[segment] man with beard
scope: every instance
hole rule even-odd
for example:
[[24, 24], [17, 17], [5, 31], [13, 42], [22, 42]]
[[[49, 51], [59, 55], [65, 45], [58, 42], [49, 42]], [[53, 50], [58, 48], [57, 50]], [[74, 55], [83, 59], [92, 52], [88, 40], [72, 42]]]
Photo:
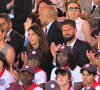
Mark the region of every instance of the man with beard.
[[79, 40], [76, 38], [76, 33], [77, 31], [75, 21], [71, 20], [65, 20], [62, 24], [62, 33], [64, 38], [67, 45], [67, 46], [71, 46], [71, 47], [73, 50], [73, 62], [80, 66], [81, 68], [84, 64], [89, 63], [89, 61], [86, 55], [86, 51], [89, 50], [91, 50], [91, 46], [86, 42]]
[[[85, 64], [89, 63], [89, 61], [86, 55], [86, 52], [87, 50], [91, 50], [91, 45], [90, 47], [89, 43], [82, 41], [76, 38], [76, 33], [77, 31], [75, 21], [67, 19], [68, 20], [65, 20], [62, 24], [62, 33], [66, 43], [65, 42], [66, 45], [71, 47], [73, 50], [73, 63], [76, 64], [81, 67]], [[54, 50], [52, 50], [56, 48], [54, 43], [52, 43], [51, 46], [51, 52], [54, 53]], [[54, 58], [54, 63], [56, 61]], [[58, 44], [57, 49], [59, 46]]]

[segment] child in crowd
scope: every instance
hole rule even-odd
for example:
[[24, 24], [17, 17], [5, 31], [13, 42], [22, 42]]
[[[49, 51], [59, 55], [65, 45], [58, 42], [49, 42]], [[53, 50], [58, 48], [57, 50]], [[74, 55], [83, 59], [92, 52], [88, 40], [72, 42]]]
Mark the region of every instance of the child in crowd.
[[71, 80], [71, 73], [68, 68], [58, 68], [55, 72], [58, 85], [59, 83], [60, 89], [61, 90], [74, 90], [72, 89]]
[[33, 67], [26, 65], [27, 66], [23, 66], [21, 69], [19, 74], [21, 82], [23, 83], [22, 88], [22, 90], [43, 90], [43, 89], [39, 87], [36, 83], [32, 82], [32, 79], [33, 81], [35, 76]]
[[13, 77], [9, 71], [7, 71], [11, 68], [10, 67], [7, 62], [5, 58], [3, 53], [1, 51], [0, 54], [0, 90], [5, 90], [9, 83], [15, 82], [14, 78]]
[[[57, 56], [53, 58], [56, 58], [56, 65], [57, 67], [56, 66], [52, 71], [51, 76], [51, 80], [55, 80], [56, 78], [56, 76], [55, 72], [57, 68], [58, 67], [63, 67], [68, 68], [70, 71], [72, 75], [73, 80], [72, 81], [72, 87], [76, 90], [80, 90], [81, 89], [83, 84], [81, 83], [83, 82], [82, 79], [82, 74], [80, 72], [81, 67], [80, 69], [80, 67], [75, 65], [74, 63], [73, 65], [73, 57], [72, 59], [73, 55], [72, 56], [73, 52], [71, 48], [69, 46], [63, 45], [64, 46], [59, 46], [61, 47], [57, 50], [57, 54], [52, 56]], [[54, 54], [53, 52], [52, 54]]]
[[42, 88], [44, 88], [44, 84], [47, 82], [47, 78], [46, 73], [42, 70], [40, 64], [41, 66], [42, 56], [41, 51], [37, 49], [31, 49], [28, 53], [28, 61], [26, 57], [26, 60], [24, 60], [24, 64], [26, 64], [33, 67], [35, 75], [35, 79], [33, 81], [37, 84]]
[[[98, 84], [95, 79], [96, 77], [97, 72], [97, 68], [92, 64], [86, 64], [82, 67], [81, 71], [84, 84], [84, 87], [92, 86], [95, 87], [96, 90], [100, 90], [100, 86]], [[85, 88], [81, 89], [84, 90], [84, 89]]]
[[95, 79], [98, 83], [100, 86], [100, 49], [98, 49], [94, 52], [96, 53], [89, 52], [89, 54], [87, 51], [87, 55], [89, 59], [91, 64], [93, 64], [97, 66], [97, 75]]

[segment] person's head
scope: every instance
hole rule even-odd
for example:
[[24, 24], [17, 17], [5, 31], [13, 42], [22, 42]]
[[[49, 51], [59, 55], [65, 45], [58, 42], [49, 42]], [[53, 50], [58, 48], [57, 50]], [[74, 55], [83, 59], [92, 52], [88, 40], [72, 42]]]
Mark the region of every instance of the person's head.
[[[48, 46], [47, 40], [42, 28], [41, 28], [42, 27], [36, 24], [34, 24], [28, 29], [28, 39], [29, 39], [29, 43], [27, 44], [27, 48], [29, 52], [30, 49], [34, 49], [34, 48], [36, 49], [35, 47], [37, 47], [38, 48], [38, 46], [43, 54], [43, 52], [47, 52], [49, 48]], [[34, 46], [36, 46], [34, 47]]]
[[34, 67], [32, 68], [37, 69], [39, 66], [40, 68], [40, 65], [42, 61], [42, 54], [40, 50], [36, 49], [31, 49], [28, 53], [28, 65]]
[[69, 19], [62, 22], [62, 33], [65, 40], [65, 42], [71, 42], [72, 41], [73, 42], [76, 38], [76, 31], [77, 33], [76, 24], [74, 20], [72, 20]]
[[69, 18], [75, 20], [78, 18], [81, 12], [81, 7], [78, 2], [74, 1], [70, 1], [70, 3], [69, 1], [66, 7], [66, 16], [67, 14]]
[[20, 86], [17, 82], [13, 82], [9, 84], [6, 88], [6, 90], [22, 90], [21, 84]]
[[39, 8], [41, 8], [47, 5], [53, 5], [53, 3], [49, 0], [41, 0], [39, 3]]
[[93, 83], [96, 77], [97, 72], [97, 68], [92, 64], [85, 64], [82, 68], [81, 70], [83, 81], [84, 84], [86, 84], [86, 86], [91, 86]]
[[94, 4], [99, 5], [100, 5], [100, 0], [93, 0]]
[[57, 17], [58, 13], [56, 8], [52, 5], [46, 5], [46, 6], [39, 9], [39, 18], [41, 22], [41, 25], [45, 25], [46, 26], [53, 21], [57, 19]]
[[45, 85], [45, 90], [60, 90], [60, 88], [57, 82], [53, 80], [48, 81]]
[[25, 66], [24, 66], [20, 69], [19, 76], [20, 79], [24, 86], [25, 85], [31, 85], [32, 83], [32, 79], [33, 81], [35, 76], [34, 75], [34, 71], [33, 67], [27, 65]]
[[4, 25], [5, 29], [6, 27], [7, 33], [12, 27], [12, 23], [10, 18], [8, 14], [5, 13], [1, 13], [0, 16], [0, 24]]
[[[73, 56], [73, 52], [71, 48], [68, 46], [64, 45], [60, 47], [57, 51], [56, 60], [57, 66], [62, 67], [66, 67], [68, 64], [72, 70], [74, 67], [73, 60], [72, 62]], [[73, 65], [72, 66], [72, 64], [73, 64]]]
[[55, 71], [57, 82], [60, 86], [70, 85], [71, 83], [71, 73], [68, 68], [59, 68]]
[[100, 49], [97, 49], [95, 52], [95, 59], [97, 67], [100, 68]]
[[4, 67], [9, 70], [9, 64], [8, 64], [6, 59], [5, 58], [4, 54], [1, 52], [0, 53], [0, 69], [2, 69]]
[[7, 35], [6, 30], [6, 29], [3, 24], [0, 24], [0, 41], [5, 39], [9, 41], [10, 41], [10, 37]]
[[27, 16], [26, 23], [25, 21], [24, 26], [25, 30], [28, 30], [30, 26], [34, 23], [37, 23], [38, 21], [38, 14], [36, 13], [31, 13]]

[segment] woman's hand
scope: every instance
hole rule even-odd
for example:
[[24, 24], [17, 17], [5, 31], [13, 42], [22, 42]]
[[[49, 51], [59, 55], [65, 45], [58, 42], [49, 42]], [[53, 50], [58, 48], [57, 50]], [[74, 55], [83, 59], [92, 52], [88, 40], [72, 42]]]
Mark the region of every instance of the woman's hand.
[[21, 56], [21, 58], [25, 65], [27, 62], [27, 55], [26, 50], [24, 54], [22, 51]]

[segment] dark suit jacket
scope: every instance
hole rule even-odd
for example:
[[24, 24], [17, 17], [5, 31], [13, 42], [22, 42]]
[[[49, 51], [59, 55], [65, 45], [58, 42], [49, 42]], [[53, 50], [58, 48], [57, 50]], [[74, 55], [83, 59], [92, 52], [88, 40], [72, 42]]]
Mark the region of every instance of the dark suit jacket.
[[56, 45], [61, 44], [64, 42], [62, 32], [62, 27], [61, 23], [60, 23], [56, 21], [54, 21], [51, 26], [48, 32], [47, 37], [47, 38], [49, 45], [50, 46], [52, 42], [55, 42]]
[[73, 62], [80, 66], [81, 68], [84, 64], [89, 63], [89, 61], [86, 55], [86, 51], [88, 50], [92, 50], [91, 46], [86, 42], [82, 41], [77, 39], [73, 47]]
[[[14, 21], [17, 22], [21, 23], [25, 22], [26, 19], [28, 14], [31, 13], [32, 9], [32, 0], [15, 0], [14, 3]], [[7, 10], [6, 6], [8, 6], [6, 5], [12, 1], [10, 0], [0, 0], [0, 11], [4, 13], [5, 12], [6, 13], [10, 13], [11, 8], [10, 10]]]
[[14, 30], [12, 30], [9, 36], [10, 36], [11, 40], [6, 42], [8, 43], [8, 44], [12, 46], [15, 50], [16, 54], [16, 58], [17, 58], [17, 54], [18, 55], [20, 51], [23, 46], [24, 42], [24, 38], [17, 32]]

